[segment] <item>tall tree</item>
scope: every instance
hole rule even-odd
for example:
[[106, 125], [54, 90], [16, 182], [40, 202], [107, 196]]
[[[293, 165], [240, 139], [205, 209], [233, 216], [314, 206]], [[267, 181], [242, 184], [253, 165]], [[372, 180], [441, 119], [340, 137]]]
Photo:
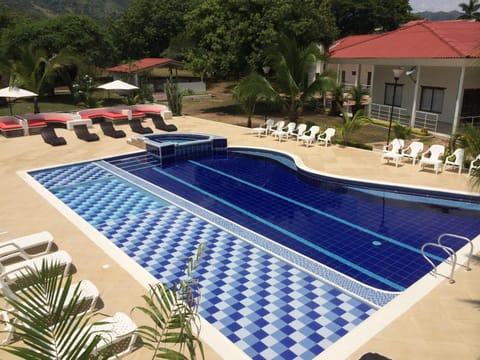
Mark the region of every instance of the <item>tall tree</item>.
[[17, 55], [19, 44], [26, 45], [30, 44], [35, 48], [43, 48], [49, 56], [63, 52], [67, 52], [81, 54], [79, 58], [83, 63], [92, 64], [96, 66], [104, 66], [111, 63], [115, 53], [114, 48], [107, 38], [102, 28], [92, 19], [86, 16], [67, 14], [58, 17], [24, 23], [20, 23], [15, 26], [5, 30], [2, 37], [4, 47], [6, 52], [14, 57]]
[[297, 121], [305, 103], [309, 100], [317, 93], [333, 88], [335, 84], [334, 77], [327, 73], [323, 73], [316, 77], [314, 81], [310, 82], [307, 75], [311, 73], [313, 65], [317, 63], [323, 56], [317, 44], [313, 43], [306, 46], [300, 46], [295, 39], [282, 36], [277, 47], [270, 55], [270, 59], [273, 60], [273, 67], [275, 74], [275, 88], [284, 107], [284, 110], [290, 121]]
[[232, 89], [233, 98], [237, 101], [248, 116], [247, 127], [252, 128], [252, 117], [255, 111], [256, 104], [261, 100], [273, 100], [277, 95], [269, 82], [262, 76], [254, 72], [241, 79], [239, 83]]
[[[65, 71], [66, 66], [73, 62], [72, 56], [65, 54], [60, 54], [52, 56], [48, 56], [47, 52], [43, 49], [37, 49], [30, 45], [19, 48], [18, 57], [11, 62], [9, 73], [10, 77], [9, 84], [25, 88], [34, 92], [41, 96], [48, 88], [52, 86], [55, 78], [60, 72]], [[34, 97], [34, 113], [40, 113], [38, 97]]]
[[467, 3], [460, 3], [458, 6], [462, 9], [463, 13], [462, 15], [457, 18], [460, 19], [471, 19], [476, 21], [480, 21], [480, 1], [478, 0], [469, 0], [469, 2]]
[[337, 0], [332, 2], [332, 8], [341, 37], [356, 34], [366, 34], [373, 33], [377, 31], [389, 31], [394, 30], [402, 24], [414, 19], [411, 8], [409, 4], [409, 0]]
[[197, 2], [195, 1], [169, 0], [133, 0], [127, 10], [122, 17], [113, 23], [109, 30], [115, 44], [119, 51], [119, 55], [121, 59], [139, 59], [145, 57], [157, 57], [161, 56], [162, 52], [168, 48], [170, 39], [184, 32], [185, 25], [183, 17], [185, 12]]
[[313, 42], [326, 45], [335, 38], [336, 30], [330, 8], [330, 0], [308, 0], [300, 2], [291, 0], [205, 0], [185, 16], [187, 34], [195, 45], [187, 57], [195, 71], [212, 75], [218, 77], [240, 77], [248, 73], [252, 70], [261, 68], [266, 58], [266, 49], [271, 48], [280, 34], [286, 34], [291, 37], [295, 37], [302, 46]]

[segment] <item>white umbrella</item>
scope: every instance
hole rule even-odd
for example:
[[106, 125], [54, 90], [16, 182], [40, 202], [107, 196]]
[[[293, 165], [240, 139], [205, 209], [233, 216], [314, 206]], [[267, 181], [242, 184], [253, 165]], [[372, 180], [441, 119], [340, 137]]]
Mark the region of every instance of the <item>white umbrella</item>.
[[35, 93], [28, 90], [16, 87], [7, 87], [0, 89], [0, 97], [6, 97], [9, 104], [11, 116], [12, 114], [13, 116], [11, 102], [7, 99], [13, 99], [25, 97], [34, 97], [39, 95]]
[[138, 89], [138, 87], [120, 80], [114, 80], [116, 81], [109, 82], [98, 86], [98, 88], [108, 90], [133, 90]]

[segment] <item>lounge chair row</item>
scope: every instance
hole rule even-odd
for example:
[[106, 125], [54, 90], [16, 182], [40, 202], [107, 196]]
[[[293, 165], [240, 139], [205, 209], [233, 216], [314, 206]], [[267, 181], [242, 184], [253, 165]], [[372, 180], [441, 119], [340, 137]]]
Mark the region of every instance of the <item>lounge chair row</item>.
[[[451, 155], [447, 156], [442, 161], [442, 158], [445, 152], [445, 146], [438, 144], [431, 145], [425, 152], [424, 150], [424, 144], [417, 141], [412, 142], [405, 148], [403, 139], [393, 139], [391, 143], [383, 148], [381, 160], [394, 161], [396, 168], [403, 161], [411, 161], [414, 166], [417, 161], [421, 169], [428, 167], [432, 167], [436, 174], [440, 171], [450, 168], [457, 170], [460, 175], [462, 173], [465, 154], [465, 150], [461, 148], [456, 149]], [[475, 169], [480, 168], [480, 154], [475, 159], [471, 161], [468, 174], [471, 175]]]
[[[46, 231], [14, 238], [0, 243], [0, 287], [4, 296], [16, 298], [15, 288], [27, 269], [41, 268], [43, 262], [59, 264], [65, 274], [69, 273], [73, 258], [66, 252], [61, 250], [55, 252], [51, 252], [53, 245], [53, 236]], [[112, 316], [101, 320], [101, 324], [92, 326], [93, 331], [107, 331], [109, 336], [104, 336], [96, 348], [97, 352], [106, 348], [114, 348], [115, 352], [110, 358], [117, 358], [132, 351], [135, 345], [137, 326], [128, 315], [118, 311]], [[95, 312], [99, 297], [99, 291], [91, 281], [84, 280], [79, 283], [79, 300], [83, 304], [79, 312]], [[0, 313], [0, 319], [5, 325], [4, 333], [7, 334], [2, 343], [9, 343], [15, 340], [15, 329], [11, 321], [19, 321], [11, 318], [11, 309], [3, 309]], [[67, 297], [72, 296], [77, 283], [70, 287]], [[0, 236], [4, 237], [10, 235], [4, 231]]]
[[267, 119], [262, 126], [252, 129], [252, 133], [259, 137], [271, 135], [280, 142], [284, 140], [288, 140], [289, 138], [296, 139], [297, 143], [302, 143], [308, 147], [314, 144], [315, 142], [322, 143], [326, 146], [332, 143], [332, 139], [336, 132], [335, 128], [328, 128], [324, 131], [320, 133], [320, 126], [314, 125], [307, 129], [307, 125], [302, 123], [298, 124], [291, 122], [285, 125], [285, 121], [281, 120], [276, 122], [272, 119]]
[[[66, 141], [64, 137], [59, 137], [56, 133], [55, 127], [51, 126], [46, 126], [40, 130], [40, 134], [45, 142], [53, 146], [65, 145]], [[80, 139], [88, 142], [97, 141], [100, 139], [98, 135], [89, 131], [87, 124], [78, 124], [73, 126], [76, 136]], [[109, 121], [104, 120], [98, 123], [104, 135], [114, 138], [122, 138], [126, 137], [126, 133], [122, 130], [115, 129], [113, 123]], [[145, 127], [142, 123], [142, 119], [138, 118], [127, 120], [133, 132], [143, 134], [153, 133], [153, 130], [149, 127]]]
[[20, 116], [4, 116], [0, 117], [0, 131], [5, 137], [27, 135], [34, 129], [40, 129], [47, 126], [58, 127], [73, 129], [73, 125], [84, 124], [99, 123], [107, 120], [114, 122], [125, 122], [129, 121], [136, 124], [141, 120], [145, 118], [151, 118], [156, 128], [165, 131], [177, 131], [176, 125], [170, 124], [166, 124], [165, 120], [172, 118], [172, 113], [166, 106], [158, 104], [140, 104], [126, 107], [96, 108], [81, 110], [76, 113], [49, 113], [27, 114]]

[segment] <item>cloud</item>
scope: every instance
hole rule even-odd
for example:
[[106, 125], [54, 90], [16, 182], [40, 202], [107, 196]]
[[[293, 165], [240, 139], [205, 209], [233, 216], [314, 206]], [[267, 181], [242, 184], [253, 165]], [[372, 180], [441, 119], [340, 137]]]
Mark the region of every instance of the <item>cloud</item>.
[[431, 11], [443, 11], [447, 12], [455, 10], [460, 11], [458, 4], [463, 1], [457, 0], [410, 0], [410, 5], [414, 12]]

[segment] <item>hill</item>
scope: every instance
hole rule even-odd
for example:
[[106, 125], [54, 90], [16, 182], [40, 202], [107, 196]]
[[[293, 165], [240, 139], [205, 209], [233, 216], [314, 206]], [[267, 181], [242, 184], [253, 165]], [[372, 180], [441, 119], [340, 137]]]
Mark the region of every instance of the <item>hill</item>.
[[129, 5], [130, 0], [71, 0], [67, 1], [63, 0], [1, 0], [0, 2], [6, 5], [13, 10], [17, 11], [21, 11], [34, 18], [43, 18], [52, 17], [69, 13], [89, 16], [97, 19], [116, 18], [120, 16]]
[[419, 16], [418, 17], [432, 21], [453, 20], [457, 19], [462, 13], [458, 11], [442, 12], [444, 11], [436, 12], [431, 12], [427, 11], [425, 12], [421, 12], [413, 14], [417, 16]]

